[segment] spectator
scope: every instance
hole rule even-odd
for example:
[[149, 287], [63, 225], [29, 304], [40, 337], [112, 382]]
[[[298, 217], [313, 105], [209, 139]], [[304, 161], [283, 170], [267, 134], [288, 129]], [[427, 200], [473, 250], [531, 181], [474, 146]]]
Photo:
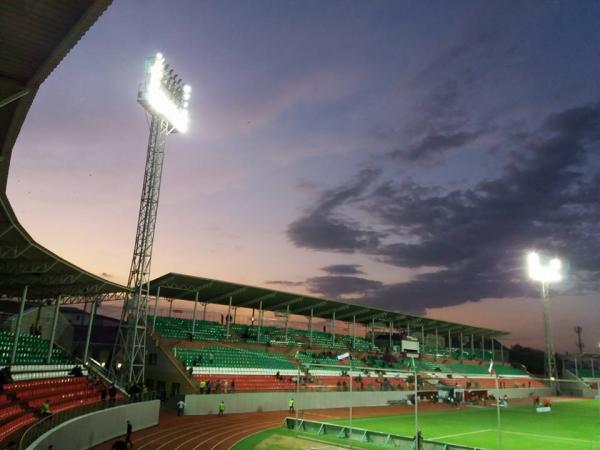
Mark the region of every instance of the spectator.
[[234, 393], [235, 391], [235, 380], [232, 380], [230, 385], [231, 387], [231, 392]]
[[219, 411], [218, 415], [220, 416], [223, 416], [225, 411], [225, 406], [224, 401], [221, 401], [219, 405]]
[[125, 444], [126, 444], [128, 448], [132, 447], [133, 445], [131, 438], [132, 432], [132, 425], [130, 421], [128, 419], [127, 422], [127, 426], [126, 431]]
[[133, 384], [129, 389], [129, 393], [131, 397], [132, 401], [139, 401], [141, 390], [138, 384]]
[[111, 385], [108, 390], [109, 400], [109, 405], [114, 405], [114, 404], [116, 400], [116, 396], [117, 392], [116, 388], [114, 384], [111, 384]]
[[191, 366], [189, 367], [188, 368], [188, 375], [191, 376], [193, 375], [193, 367]]
[[184, 412], [185, 404], [186, 403], [182, 400], [181, 400], [177, 402], [177, 416], [182, 416]]
[[3, 385], [7, 383], [12, 382], [12, 379], [10, 366], [3, 367], [5, 368], [0, 369], [0, 388], [2, 388], [3, 390]]
[[105, 385], [103, 383], [100, 390], [100, 395], [102, 403], [104, 404], [106, 400], [107, 394], [107, 390]]
[[199, 382], [200, 394], [204, 394], [204, 393], [206, 386], [206, 381], [204, 380], [202, 380]]
[[221, 392], [221, 382], [219, 378], [216, 382], [215, 387], [215, 393], [220, 394]]
[[223, 385], [224, 393], [227, 394], [228, 392], [228, 382], [229, 384], [228, 380], [224, 380]]
[[209, 380], [206, 383], [206, 394], [211, 394], [212, 382], [213, 381]]
[[51, 414], [50, 406], [50, 402], [51, 401], [47, 400], [41, 405], [40, 412], [40, 413], [43, 417], [52, 415]]
[[211, 353], [209, 353], [209, 364], [212, 365], [214, 360], [214, 355]]

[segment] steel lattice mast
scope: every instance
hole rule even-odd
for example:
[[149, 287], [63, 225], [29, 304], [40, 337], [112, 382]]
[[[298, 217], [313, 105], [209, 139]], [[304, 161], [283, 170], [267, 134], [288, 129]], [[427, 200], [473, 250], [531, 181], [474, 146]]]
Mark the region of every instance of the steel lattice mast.
[[545, 282], [541, 282], [541, 293], [543, 305], [544, 332], [545, 346], [545, 361], [546, 377], [551, 380], [551, 384], [554, 384], [554, 380], [558, 380], [558, 375], [556, 361], [551, 324], [550, 311], [549, 284]]
[[188, 120], [187, 110], [190, 88], [182, 83], [165, 62], [160, 53], [146, 61], [146, 77], [138, 94], [138, 100], [151, 117], [150, 131], [134, 249], [128, 282], [131, 291], [125, 298], [111, 365], [111, 374], [123, 384], [140, 383], [144, 381], [146, 353], [146, 324], [151, 264], [155, 229], [159, 200], [166, 139], [172, 132], [187, 132]]
[[550, 315], [550, 308], [549, 287], [551, 283], [560, 281], [562, 278], [562, 262], [557, 258], [550, 259], [546, 264], [542, 264], [542, 259], [538, 253], [534, 252], [530, 252], [527, 257], [528, 271], [531, 279], [540, 282], [543, 311], [545, 351], [545, 366], [546, 378], [550, 380], [550, 384], [558, 390], [559, 389], [557, 369]]

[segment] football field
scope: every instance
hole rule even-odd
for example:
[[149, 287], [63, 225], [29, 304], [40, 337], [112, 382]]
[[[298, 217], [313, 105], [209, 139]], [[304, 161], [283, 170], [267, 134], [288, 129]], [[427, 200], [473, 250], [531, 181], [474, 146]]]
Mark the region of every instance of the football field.
[[[501, 429], [502, 449], [507, 450], [600, 450], [600, 402], [592, 400], [558, 401], [552, 405], [552, 411], [548, 413], [537, 413], [531, 404], [510, 407], [501, 411]], [[449, 410], [419, 414], [419, 425], [424, 439], [485, 449], [498, 449], [498, 437], [496, 411], [494, 407], [468, 407]], [[339, 439], [334, 436], [317, 435], [280, 428], [267, 431], [253, 436], [251, 442], [241, 442], [233, 448], [237, 450], [254, 449], [298, 448], [297, 449], [328, 447], [307, 445], [305, 439], [315, 439], [335, 445], [347, 446], [351, 443], [346, 439]], [[406, 436], [414, 436], [414, 415], [402, 414], [353, 419], [352, 427]], [[393, 448], [362, 442], [352, 442], [353, 448], [376, 449]], [[330, 420], [329, 423], [348, 425], [348, 420]], [[277, 439], [286, 439], [285, 446], [281, 442], [275, 443]]]
[[[501, 410], [501, 437], [504, 450], [532, 450], [536, 449], [578, 450], [589, 449], [600, 450], [600, 402], [592, 400], [575, 401], [555, 402], [552, 406], [552, 411], [548, 413], [537, 413], [532, 405], [511, 406]], [[456, 410], [420, 414], [419, 419], [419, 426], [425, 439], [489, 449], [497, 448], [498, 438], [496, 409], [492, 407], [467, 407]], [[410, 436], [414, 435], [414, 415], [397, 415], [392, 416], [364, 418], [353, 420], [353, 426], [366, 429]], [[348, 424], [347, 420], [338, 422]]]

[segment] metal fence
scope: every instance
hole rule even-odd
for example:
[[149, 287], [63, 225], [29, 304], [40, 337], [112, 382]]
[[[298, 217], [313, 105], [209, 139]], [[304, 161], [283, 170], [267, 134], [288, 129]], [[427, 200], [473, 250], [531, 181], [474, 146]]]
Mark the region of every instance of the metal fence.
[[483, 450], [476, 447], [463, 446], [422, 439], [419, 446], [414, 437], [396, 435], [389, 433], [368, 430], [344, 425], [287, 417], [284, 424], [287, 429], [316, 435], [317, 436], [329, 436], [342, 439], [364, 443], [370, 443], [397, 449], [406, 450]]

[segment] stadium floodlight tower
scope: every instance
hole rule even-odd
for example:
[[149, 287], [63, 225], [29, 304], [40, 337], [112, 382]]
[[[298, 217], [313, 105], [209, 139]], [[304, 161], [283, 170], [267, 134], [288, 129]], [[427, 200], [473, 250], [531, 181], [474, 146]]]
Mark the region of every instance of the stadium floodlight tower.
[[529, 276], [532, 280], [537, 281], [541, 284], [541, 294], [543, 306], [544, 331], [545, 345], [545, 363], [546, 377], [550, 379], [553, 385], [558, 378], [556, 361], [553, 340], [551, 325], [549, 305], [549, 285], [552, 283], [562, 281], [562, 263], [560, 259], [556, 258], [550, 259], [546, 264], [542, 264], [540, 255], [536, 252], [529, 252], [527, 258]]
[[158, 53], [146, 60], [145, 78], [138, 91], [138, 101], [150, 116], [150, 132], [134, 249], [128, 283], [131, 292], [127, 295], [124, 303], [111, 366], [111, 373], [123, 384], [139, 383], [144, 381], [146, 345], [146, 321], [152, 252], [160, 190], [166, 139], [169, 134], [176, 132], [185, 133], [188, 128], [189, 120], [187, 108], [191, 90], [166, 63], [162, 54]]

